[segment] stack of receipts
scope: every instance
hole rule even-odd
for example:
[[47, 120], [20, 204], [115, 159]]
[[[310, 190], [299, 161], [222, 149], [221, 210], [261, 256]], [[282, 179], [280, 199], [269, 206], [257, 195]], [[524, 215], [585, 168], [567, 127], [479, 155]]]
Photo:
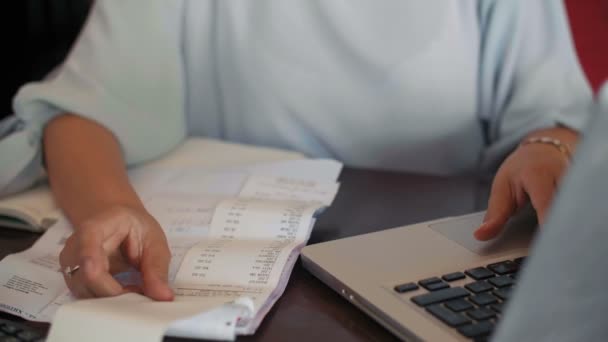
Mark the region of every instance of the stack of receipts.
[[[43, 235], [32, 248], [20, 253], [8, 256], [0, 262], [0, 309], [30, 320], [52, 322], [48, 341], [134, 341], [161, 341], [164, 335], [212, 339], [234, 339], [236, 335], [253, 334], [269, 310], [282, 293], [299, 252], [308, 240], [318, 212], [331, 204], [338, 190], [337, 178], [342, 166], [334, 160], [295, 159], [291, 160], [232, 166], [227, 168], [211, 170], [194, 165], [180, 168], [155, 167], [130, 173], [133, 183], [148, 210], [157, 220], [166, 233], [172, 254], [169, 276], [175, 295], [174, 302], [156, 302], [138, 294], [129, 294], [105, 299], [75, 300], [65, 285], [59, 266], [58, 255], [73, 228], [63, 217]], [[125, 285], [140, 282], [138, 273], [134, 271], [115, 275]]]

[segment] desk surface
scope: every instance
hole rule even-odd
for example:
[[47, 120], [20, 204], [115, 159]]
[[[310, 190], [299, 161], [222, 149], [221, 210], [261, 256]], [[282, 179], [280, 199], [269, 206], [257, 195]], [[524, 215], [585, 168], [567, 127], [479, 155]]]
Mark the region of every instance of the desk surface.
[[[346, 168], [340, 177], [341, 189], [334, 203], [319, 219], [310, 238], [309, 244], [356, 235], [451, 215], [458, 215], [473, 212], [485, 207], [487, 196], [487, 184], [470, 177], [445, 178], [407, 174], [353, 169]], [[390, 333], [307, 272], [298, 262], [294, 269], [285, 292], [264, 320], [255, 335], [238, 338], [243, 341], [283, 341], [288, 337], [290, 341], [330, 340], [341, 341], [397, 340]], [[38, 238], [36, 234], [0, 229], [0, 257], [26, 249]], [[186, 339], [168, 338], [164, 341], [190, 341]], [[32, 323], [46, 330], [49, 326]], [[0, 317], [8, 318], [13, 316], [0, 313]]]

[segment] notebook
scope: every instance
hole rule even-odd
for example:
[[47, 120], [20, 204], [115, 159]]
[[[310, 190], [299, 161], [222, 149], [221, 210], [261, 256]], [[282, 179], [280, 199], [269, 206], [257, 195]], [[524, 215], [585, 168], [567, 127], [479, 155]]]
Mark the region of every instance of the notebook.
[[[150, 181], [151, 170], [158, 168], [173, 168], [202, 167], [209, 170], [232, 167], [247, 164], [282, 160], [303, 159], [305, 155], [295, 152], [271, 148], [259, 147], [223, 142], [211, 139], [191, 137], [173, 151], [159, 159], [130, 170], [130, 177], [133, 183], [145, 183]], [[43, 183], [29, 190], [7, 197], [0, 199], [0, 228], [11, 228], [36, 232], [42, 232], [49, 228], [61, 216], [61, 212], [57, 206], [48, 185]]]
[[[308, 246], [301, 252], [304, 267], [354, 305], [359, 308], [400, 338], [406, 340], [445, 341], [488, 340], [504, 314], [518, 280], [521, 269], [525, 268], [527, 256], [536, 225], [534, 212], [528, 208], [510, 220], [501, 236], [491, 242], [478, 242], [473, 237], [473, 231], [482, 221], [484, 213], [441, 219]], [[608, 112], [597, 114], [591, 123], [590, 130], [577, 151], [572, 168], [561, 186], [569, 191], [559, 194], [548, 220], [549, 224], [560, 225], [560, 220], [551, 220], [551, 216], [566, 212], [584, 224], [585, 216], [581, 212], [594, 205], [597, 211], [605, 210], [603, 201], [588, 202], [582, 207], [579, 200], [594, 183], [605, 181], [596, 177], [577, 177], [577, 175], [608, 175], [607, 163], [593, 162], [606, 154], [608, 123]], [[552, 230], [549, 225], [543, 229]]]

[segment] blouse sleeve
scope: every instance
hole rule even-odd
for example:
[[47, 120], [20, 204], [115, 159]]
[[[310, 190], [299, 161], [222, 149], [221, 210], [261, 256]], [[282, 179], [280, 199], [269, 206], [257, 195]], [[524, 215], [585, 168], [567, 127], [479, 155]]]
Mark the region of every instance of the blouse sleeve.
[[72, 50], [65, 61], [42, 82], [30, 83], [21, 88], [14, 100], [15, 115], [0, 123], [0, 195], [19, 191], [40, 179], [44, 174], [42, 163], [42, 134], [45, 124], [56, 115], [65, 112], [76, 114], [95, 121], [109, 129], [118, 139], [128, 165], [139, 163], [156, 157], [169, 150], [185, 138], [186, 131], [185, 124], [183, 72], [181, 42], [181, 2], [157, 0], [143, 2], [131, 0], [106, 0], [95, 2], [85, 26]]
[[482, 169], [493, 170], [525, 135], [535, 130], [560, 125], [579, 130], [583, 127], [593, 111], [593, 96], [577, 58], [569, 28], [568, 21], [562, 1], [548, 0], [529, 1], [525, 0], [502, 1], [494, 0], [479, 0], [478, 9], [481, 45], [479, 91], [479, 108], [487, 145], [482, 157]]

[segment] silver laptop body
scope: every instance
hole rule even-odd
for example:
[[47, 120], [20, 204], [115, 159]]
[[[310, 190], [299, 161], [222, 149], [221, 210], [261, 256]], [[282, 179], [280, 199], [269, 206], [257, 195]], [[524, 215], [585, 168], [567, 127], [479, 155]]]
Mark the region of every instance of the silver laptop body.
[[[418, 281], [431, 277], [438, 277], [453, 272], [464, 270], [526, 255], [535, 229], [534, 213], [528, 210], [510, 221], [504, 233], [497, 240], [485, 243], [476, 241], [472, 234], [483, 218], [483, 213], [479, 213], [427, 222], [306, 246], [301, 253], [304, 267], [321, 280], [400, 338], [406, 340], [449, 341], [467, 341], [465, 337], [427, 312], [424, 308], [413, 303], [410, 298], [429, 292], [421, 288], [412, 292], [398, 293], [394, 290], [395, 285]], [[580, 167], [593, 167], [592, 144], [583, 144], [574, 160]], [[570, 190], [551, 212], [577, 208], [577, 191]], [[453, 287], [461, 287], [475, 280], [468, 278], [449, 283]], [[593, 180], [569, 176], [565, 182], [593, 182]], [[585, 138], [591, 142], [607, 138], [590, 136]], [[597, 135], [605, 134], [606, 130], [596, 129], [590, 133]], [[568, 189], [584, 188], [573, 183]], [[608, 127], [608, 120], [596, 120], [602, 122]]]
[[[449, 327], [412, 302], [409, 298], [429, 292], [421, 288], [417, 290], [400, 294], [395, 291], [395, 286], [432, 277], [436, 277], [526, 255], [535, 224], [533, 215], [522, 215], [511, 221], [507, 230], [499, 240], [488, 243], [482, 243], [475, 240], [472, 234], [483, 218], [483, 212], [469, 215], [421, 223], [308, 246], [302, 250], [302, 261], [305, 268], [400, 338], [406, 340], [447, 341], [467, 341], [456, 330]], [[449, 283], [453, 287], [462, 286], [474, 280], [468, 278]]]

